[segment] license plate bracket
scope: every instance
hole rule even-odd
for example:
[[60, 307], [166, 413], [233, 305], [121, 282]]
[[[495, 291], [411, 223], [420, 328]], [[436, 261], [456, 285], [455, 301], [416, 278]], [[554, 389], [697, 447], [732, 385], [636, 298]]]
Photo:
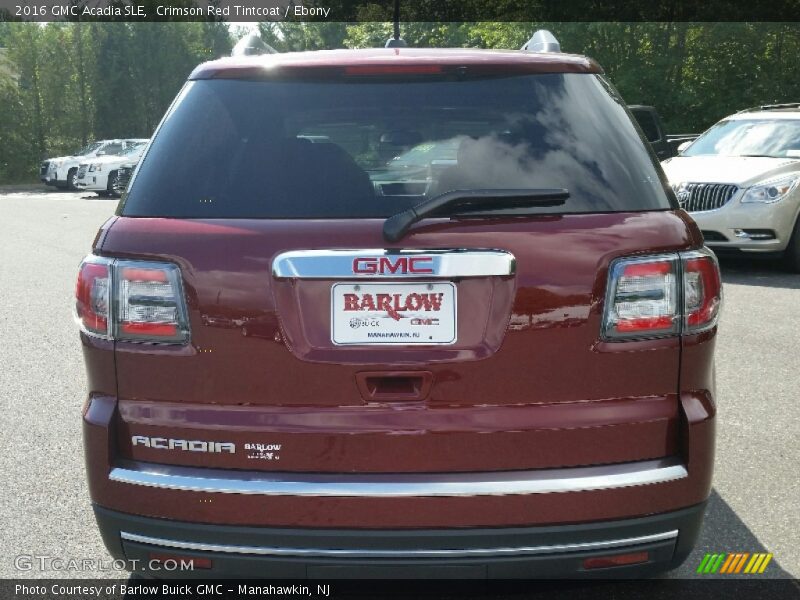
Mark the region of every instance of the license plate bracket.
[[453, 282], [403, 282], [344, 282], [334, 284], [331, 288], [331, 339], [334, 345], [451, 345], [457, 341], [457, 288]]

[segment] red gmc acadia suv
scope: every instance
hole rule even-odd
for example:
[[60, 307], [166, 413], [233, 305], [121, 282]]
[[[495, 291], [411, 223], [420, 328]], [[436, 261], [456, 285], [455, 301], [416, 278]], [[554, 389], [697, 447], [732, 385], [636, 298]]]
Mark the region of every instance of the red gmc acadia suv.
[[114, 557], [146, 561], [163, 555], [197, 559], [194, 575], [286, 577], [375, 576], [525, 578], [648, 574], [680, 565], [696, 541], [711, 483], [714, 449], [714, 348], [721, 290], [718, 266], [693, 221], [681, 210], [657, 162], [618, 94], [592, 59], [558, 52], [387, 48], [233, 57], [200, 65], [169, 108], [113, 217], [103, 226], [79, 272], [76, 297], [89, 389], [83, 412], [87, 471], [94, 510], [105, 543]]

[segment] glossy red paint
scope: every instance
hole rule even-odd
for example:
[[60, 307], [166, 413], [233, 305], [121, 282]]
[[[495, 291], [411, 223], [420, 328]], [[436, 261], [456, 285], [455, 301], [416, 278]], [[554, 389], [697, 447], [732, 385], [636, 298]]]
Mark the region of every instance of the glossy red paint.
[[455, 68], [468, 67], [471, 73], [484, 74], [501, 71], [517, 73], [602, 73], [602, 69], [595, 61], [580, 55], [473, 49], [435, 49], [413, 48], [391, 49], [378, 48], [358, 50], [335, 50], [272, 54], [244, 57], [224, 58], [197, 66], [189, 80], [221, 78], [256, 78], [295, 74], [307, 77], [312, 74], [320, 76], [369, 76], [380, 75], [374, 70], [380, 67], [437, 67], [443, 74]]
[[112, 397], [94, 396], [84, 419], [84, 434], [90, 493], [96, 503], [122, 512], [190, 522], [226, 524], [302, 527], [391, 528], [500, 526], [577, 523], [654, 514], [696, 504], [706, 499], [710, 491], [713, 460], [715, 407], [707, 396], [686, 393], [681, 396], [679, 437], [685, 442], [686, 450], [683, 457], [690, 477], [666, 483], [609, 490], [526, 496], [492, 496], [449, 498], [318, 498], [272, 497], [229, 494], [216, 494], [137, 487], [133, 495], [129, 485], [109, 481], [108, 473], [119, 457], [115, 444], [116, 432], [114, 415], [116, 402]]
[[[407, 248], [445, 248], [468, 238], [475, 247], [494, 247], [512, 252], [517, 257], [517, 274], [494, 283], [500, 296], [487, 311], [478, 298], [464, 293], [465, 318], [457, 348], [356, 350], [333, 347], [312, 338], [285, 313], [291, 288], [309, 287], [299, 306], [327, 314], [326, 281], [279, 282], [270, 275], [271, 258], [279, 252], [307, 247], [380, 247], [380, 222], [210, 221], [118, 218], [104, 234], [100, 254], [172, 261], [180, 265], [188, 298], [193, 345], [179, 348], [116, 342], [117, 387], [113, 386], [113, 362], [109, 342], [83, 337], [93, 399], [85, 417], [88, 470], [93, 501], [122, 512], [193, 522], [308, 527], [398, 528], [488, 526], [582, 522], [647, 515], [696, 504], [708, 497], [713, 461], [714, 417], [712, 361], [715, 330], [691, 337], [629, 342], [602, 342], [599, 334], [608, 263], [620, 255], [656, 253], [698, 247], [696, 230], [680, 211], [487, 220], [430, 220], [415, 229], [404, 242]], [[389, 499], [256, 497], [137, 488], [109, 481], [110, 468], [122, 458], [173, 464], [296, 471], [371, 472], [494, 470], [614, 463], [680, 454], [689, 473], [688, 479], [634, 488], [537, 496]], [[282, 443], [281, 466], [227, 455], [167, 452], [130, 445], [130, 435], [160, 435], [177, 438]], [[358, 374], [370, 371], [429, 371], [435, 380], [426, 399], [407, 403], [365, 401], [358, 387]], [[500, 320], [500, 339], [486, 343], [486, 323]]]
[[[81, 333], [90, 389], [82, 420], [91, 501], [124, 519], [98, 518], [107, 548], [117, 557], [128, 554], [120, 532], [163, 530], [176, 540], [204, 524], [208, 543], [232, 526], [287, 528], [300, 537], [316, 529], [365, 530], [361, 543], [369, 544], [387, 530], [398, 530], [423, 547], [428, 534], [491, 527], [491, 533], [543, 526], [574, 541], [571, 524], [592, 535], [610, 522], [609, 539], [628, 540], [630, 518], [647, 517], [635, 530], [661, 534], [680, 529], [677, 540], [662, 542], [665, 560], [682, 561], [695, 539], [703, 504], [710, 492], [714, 453], [714, 328], [700, 334], [613, 342], [601, 337], [610, 265], [616, 259], [701, 249], [703, 236], [687, 214], [677, 210], [489, 218], [434, 218], [418, 222], [391, 251], [489, 249], [513, 254], [515, 267], [504, 274], [452, 278], [458, 310], [455, 342], [445, 345], [345, 346], [332, 343], [330, 294], [334, 284], [358, 285], [415, 273], [403, 280], [427, 284], [431, 265], [422, 252], [398, 259], [381, 258], [383, 219], [202, 219], [114, 217], [97, 234], [93, 253], [104, 257], [173, 263], [179, 268], [191, 343], [184, 345], [105, 340]], [[436, 497], [423, 491], [413, 497], [327, 497], [195, 492], [111, 481], [111, 470], [132, 462], [249, 472], [377, 474], [409, 480], [416, 474], [542, 470], [627, 463], [661, 458], [677, 459], [689, 475], [660, 483], [575, 492]], [[197, 67], [189, 79], [356, 78], [384, 77], [388, 72], [414, 78], [529, 73], [601, 73], [599, 65], [584, 57], [550, 53], [403, 48], [280, 54], [217, 60]], [[272, 275], [273, 261], [283, 252], [322, 249], [356, 251], [335, 278], [323, 279]], [[150, 439], [199, 440], [228, 451], [199, 452], [150, 444]], [[244, 451], [250, 443], [277, 450], [265, 457]]]
[[[103, 384], [92, 391], [118, 397], [116, 451], [123, 457], [152, 462], [239, 469], [299, 471], [424, 472], [545, 468], [631, 461], [673, 455], [681, 449], [679, 398], [680, 339], [676, 338], [621, 343], [600, 341], [600, 322], [608, 265], [616, 256], [692, 248], [695, 237], [681, 213], [653, 212], [486, 220], [430, 220], [419, 226], [404, 240], [406, 248], [448, 248], [468, 238], [476, 248], [494, 247], [513, 253], [518, 261], [515, 276], [467, 279], [458, 282], [460, 311], [458, 342], [454, 346], [344, 349], [329, 342], [329, 280], [277, 280], [270, 275], [271, 258], [281, 252], [311, 247], [381, 247], [380, 220], [341, 221], [193, 220], [120, 218], [109, 224], [97, 252], [110, 256], [172, 261], [181, 267], [189, 305], [192, 346], [161, 346], [116, 342], [117, 388]], [[132, 435], [282, 444], [281, 463], [248, 460], [244, 455], [201, 455], [130, 446]], [[406, 400], [373, 398], [363, 392], [365, 375], [399, 371], [429, 376], [424, 396]], [[90, 382], [108, 373], [108, 355], [95, 346], [109, 343], [84, 337]], [[712, 336], [692, 351], [709, 357]], [[641, 248], [645, 231], [651, 245]]]

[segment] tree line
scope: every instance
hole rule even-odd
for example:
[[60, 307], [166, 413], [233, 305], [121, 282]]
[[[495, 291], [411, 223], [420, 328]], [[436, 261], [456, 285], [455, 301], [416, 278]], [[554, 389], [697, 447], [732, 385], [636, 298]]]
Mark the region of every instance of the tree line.
[[150, 137], [164, 112], [193, 68], [201, 62], [229, 54], [231, 49], [231, 38], [228, 25], [217, 22], [126, 23], [122, 22], [18, 23], [0, 22], [0, 88], [0, 183], [35, 180], [39, 163], [45, 157], [71, 154], [93, 139], [124, 137]]
[[[40, 159], [71, 153], [92, 139], [120, 137], [149, 137], [187, 76], [198, 63], [228, 54], [243, 29], [220, 22], [175, 22], [141, 23], [112, 22], [26, 23], [0, 22], [0, 141], [0, 183], [35, 180]], [[413, 22], [401, 24], [402, 37], [413, 47], [519, 48], [537, 28], [547, 28], [556, 34], [564, 51], [595, 57], [628, 103], [656, 105], [670, 133], [700, 132], [725, 115], [758, 104], [800, 101], [800, 23], [569, 22], [565, 23], [478, 22], [474, 23], [434, 23]], [[374, 47], [383, 45], [392, 33], [392, 24], [365, 13], [360, 23], [288, 22], [258, 24], [263, 39], [279, 51]]]

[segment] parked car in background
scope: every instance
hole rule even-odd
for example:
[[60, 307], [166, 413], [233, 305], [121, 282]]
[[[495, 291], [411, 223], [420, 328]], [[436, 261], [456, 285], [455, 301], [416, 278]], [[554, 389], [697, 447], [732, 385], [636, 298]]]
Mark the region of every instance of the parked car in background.
[[90, 158], [108, 155], [117, 155], [126, 150], [133, 144], [148, 141], [145, 139], [113, 139], [93, 142], [78, 151], [73, 155], [47, 159], [40, 164], [40, 180], [46, 184], [60, 188], [77, 189], [77, 172], [80, 164]]
[[118, 167], [117, 176], [113, 185], [114, 195], [121, 196], [126, 190], [138, 162], [138, 159], [135, 162], [131, 161], [123, 163]]
[[678, 154], [678, 148], [683, 142], [695, 140], [698, 134], [683, 134], [667, 135], [662, 124], [660, 116], [654, 107], [642, 105], [629, 105], [628, 107], [660, 161]]
[[783, 257], [790, 269], [800, 273], [800, 117], [800, 104], [762, 106], [739, 112], [718, 122], [684, 150], [681, 155], [664, 161], [662, 165], [682, 207], [691, 214], [703, 232], [707, 245], [717, 253], [744, 254], [750, 256]]
[[132, 143], [119, 155], [94, 157], [86, 162], [80, 163], [77, 173], [76, 187], [82, 190], [93, 191], [102, 196], [117, 195], [116, 190], [119, 186], [118, 178], [120, 165], [138, 161], [147, 146], [147, 140]]

